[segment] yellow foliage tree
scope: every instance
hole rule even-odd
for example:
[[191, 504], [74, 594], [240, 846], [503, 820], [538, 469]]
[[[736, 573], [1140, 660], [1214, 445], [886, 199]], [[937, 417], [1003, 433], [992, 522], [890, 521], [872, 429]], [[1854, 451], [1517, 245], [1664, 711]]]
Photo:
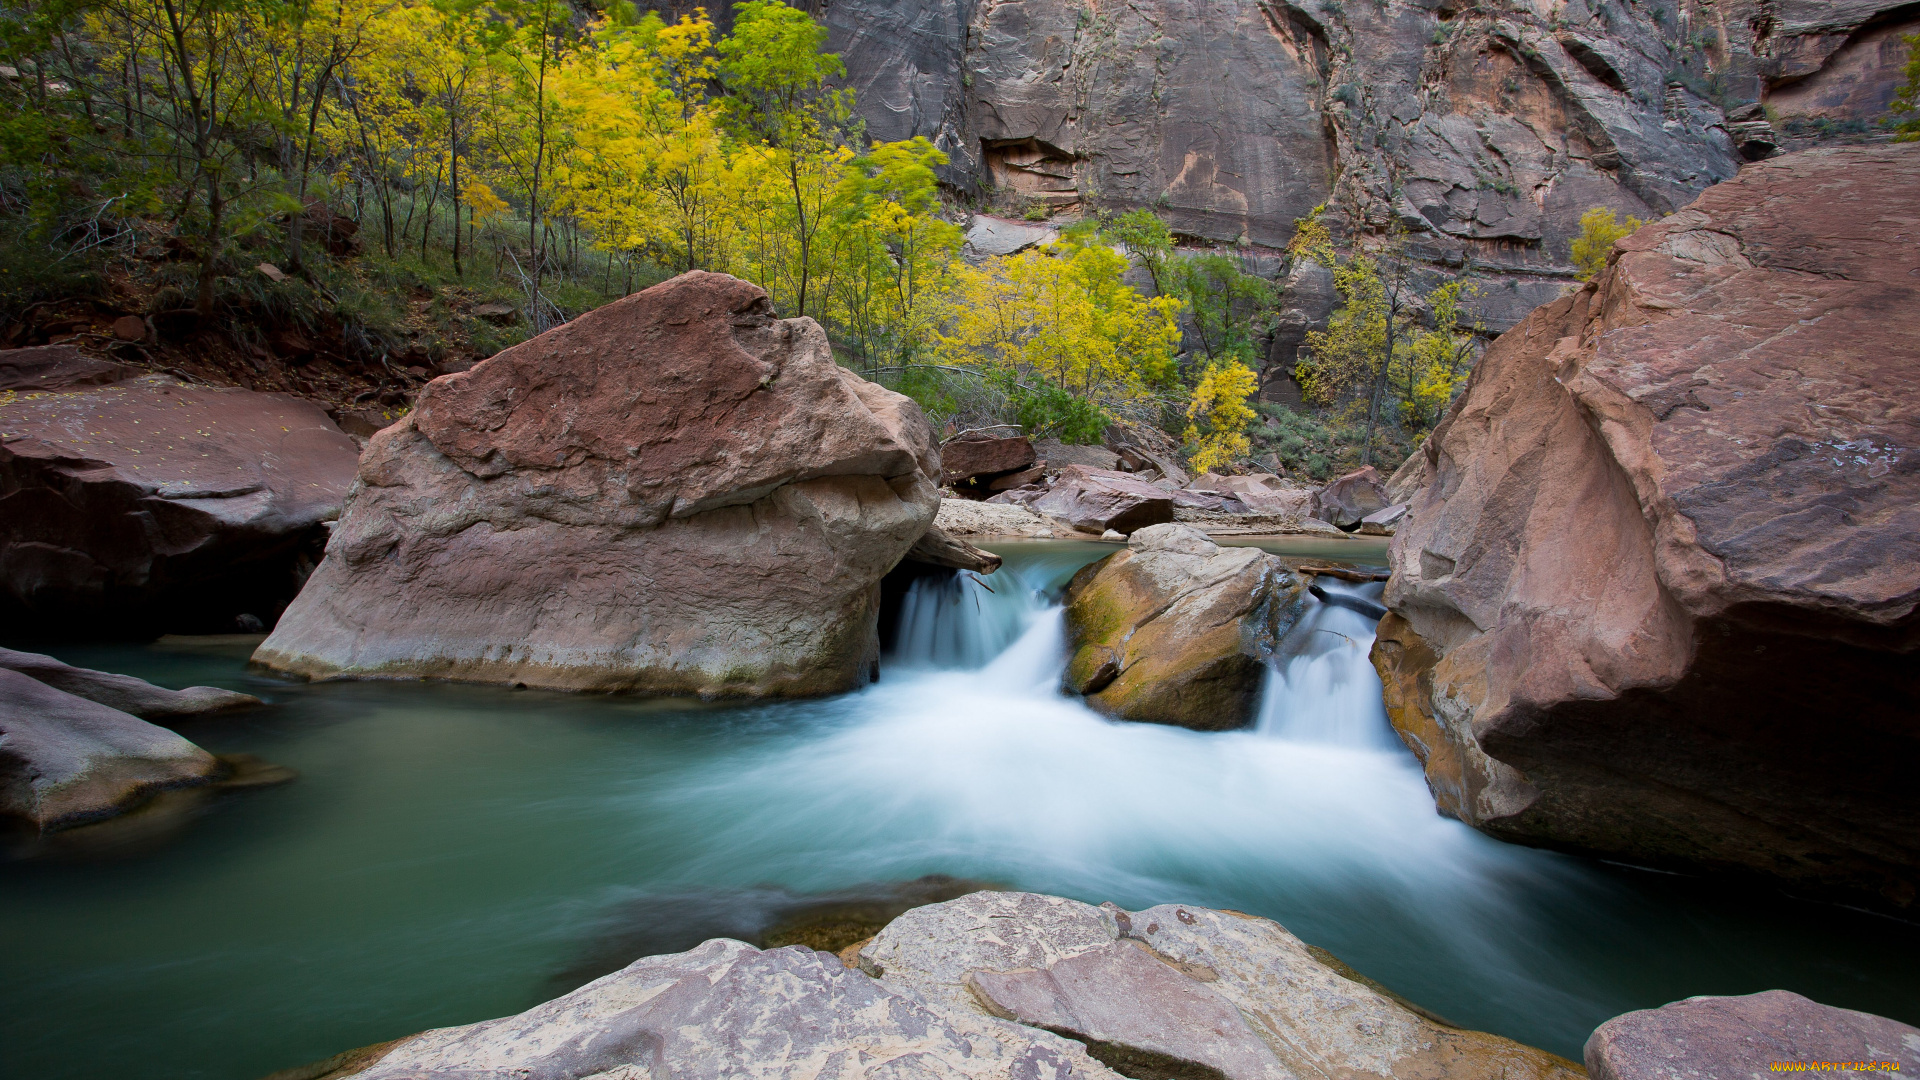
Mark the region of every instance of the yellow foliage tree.
[[1576, 268], [1576, 277], [1582, 281], [1589, 281], [1605, 268], [1609, 254], [1615, 242], [1637, 231], [1645, 222], [1630, 215], [1621, 223], [1614, 211], [1599, 206], [1587, 211], [1581, 218], [1582, 233], [1572, 241], [1571, 256]]
[[1245, 400], [1258, 389], [1258, 375], [1238, 361], [1227, 360], [1214, 363], [1204, 373], [1194, 388], [1187, 411], [1189, 423], [1184, 437], [1192, 448], [1189, 461], [1196, 471], [1209, 472], [1251, 452], [1245, 426], [1256, 416]]

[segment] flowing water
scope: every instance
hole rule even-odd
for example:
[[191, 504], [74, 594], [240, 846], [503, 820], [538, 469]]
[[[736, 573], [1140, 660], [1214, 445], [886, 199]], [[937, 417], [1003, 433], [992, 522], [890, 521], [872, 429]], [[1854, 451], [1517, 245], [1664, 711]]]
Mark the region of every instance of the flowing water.
[[1274, 666], [1255, 728], [1219, 734], [1105, 721], [1057, 690], [1063, 650], [1057, 589], [1103, 545], [1047, 542], [998, 546], [1008, 561], [1000, 574], [919, 580], [898, 605], [895, 648], [877, 685], [826, 701], [724, 705], [408, 683], [289, 684], [246, 672], [246, 641], [169, 641], [146, 647], [53, 648], [62, 658], [173, 684], [215, 683], [268, 696], [273, 709], [185, 726], [186, 735], [219, 752], [250, 752], [300, 770], [299, 782], [206, 805], [174, 836], [0, 866], [0, 1076], [245, 1078], [419, 1030], [516, 1012], [646, 953], [687, 947], [710, 934], [753, 935], [816, 894], [846, 899], [969, 887], [950, 883], [895, 885], [938, 874], [1137, 907], [1179, 901], [1262, 913], [1438, 1014], [1576, 1057], [1592, 1026], [1615, 1013], [1693, 995], [1785, 987], [1836, 1004], [1920, 1022], [1920, 928], [1863, 912], [1501, 844], [1436, 815], [1415, 761], [1388, 729], [1367, 655], [1372, 620], [1336, 600], [1379, 587], [1330, 587]]

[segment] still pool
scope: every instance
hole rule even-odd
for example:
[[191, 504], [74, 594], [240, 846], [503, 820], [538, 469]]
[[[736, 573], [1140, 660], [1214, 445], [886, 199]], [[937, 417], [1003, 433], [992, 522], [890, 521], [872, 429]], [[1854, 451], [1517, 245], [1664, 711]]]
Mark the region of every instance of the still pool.
[[271, 708], [183, 725], [185, 735], [220, 753], [248, 752], [299, 770], [298, 782], [213, 802], [175, 833], [65, 857], [0, 863], [0, 1076], [248, 1079], [363, 1044], [521, 1010], [648, 951], [685, 948], [709, 933], [756, 934], [776, 911], [814, 894], [884, 894], [891, 884], [939, 874], [1138, 907], [1177, 901], [1262, 913], [1438, 1014], [1575, 1057], [1592, 1026], [1611, 1015], [1688, 996], [1779, 988], [1920, 1023], [1920, 927], [1865, 912], [1501, 844], [1435, 814], [1414, 760], [1388, 733], [1364, 656], [1371, 629], [1345, 608], [1316, 613], [1329, 631], [1274, 672], [1258, 727], [1219, 735], [1104, 721], [1054, 690], [1061, 662], [1058, 612], [1047, 597], [1099, 544], [1013, 544], [990, 593], [968, 579], [930, 583], [902, 609], [902, 647], [876, 686], [825, 701], [722, 705], [416, 683], [291, 684], [248, 672], [246, 640], [168, 640], [148, 646], [46, 647], [64, 659], [176, 685], [214, 684], [262, 695]]

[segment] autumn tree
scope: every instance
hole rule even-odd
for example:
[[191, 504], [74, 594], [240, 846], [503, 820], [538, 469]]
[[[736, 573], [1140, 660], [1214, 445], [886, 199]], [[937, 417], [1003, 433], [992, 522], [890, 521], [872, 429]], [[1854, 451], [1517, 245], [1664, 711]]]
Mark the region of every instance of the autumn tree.
[[1596, 206], [1584, 213], [1580, 221], [1582, 233], [1572, 241], [1571, 256], [1576, 268], [1576, 277], [1582, 281], [1589, 281], [1604, 269], [1614, 243], [1638, 230], [1644, 223], [1639, 219], [1628, 215], [1622, 223], [1613, 210]]

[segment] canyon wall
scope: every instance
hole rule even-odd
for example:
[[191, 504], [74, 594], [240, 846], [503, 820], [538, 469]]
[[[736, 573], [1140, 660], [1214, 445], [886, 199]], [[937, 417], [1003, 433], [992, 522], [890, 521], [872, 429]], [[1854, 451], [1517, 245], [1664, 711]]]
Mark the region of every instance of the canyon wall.
[[873, 139], [930, 138], [951, 157], [945, 180], [1005, 214], [1029, 208], [1158, 209], [1177, 232], [1199, 241], [1283, 247], [1296, 219], [1335, 194], [1374, 230], [1397, 218], [1413, 233], [1417, 255], [1437, 269], [1470, 261], [1484, 288], [1479, 311], [1490, 329], [1507, 329], [1570, 281], [1569, 246], [1583, 212], [1598, 205], [1647, 220], [1673, 211], [1785, 140], [1760, 115], [1765, 101], [1779, 114], [1839, 122], [1878, 119], [1890, 99], [1905, 52], [1898, 35], [1920, 29], [1920, 5], [1877, 0], [1583, 0], [1474, 3], [1457, 0], [1141, 0], [1137, 2], [1042, 0], [831, 0], [822, 11]]

